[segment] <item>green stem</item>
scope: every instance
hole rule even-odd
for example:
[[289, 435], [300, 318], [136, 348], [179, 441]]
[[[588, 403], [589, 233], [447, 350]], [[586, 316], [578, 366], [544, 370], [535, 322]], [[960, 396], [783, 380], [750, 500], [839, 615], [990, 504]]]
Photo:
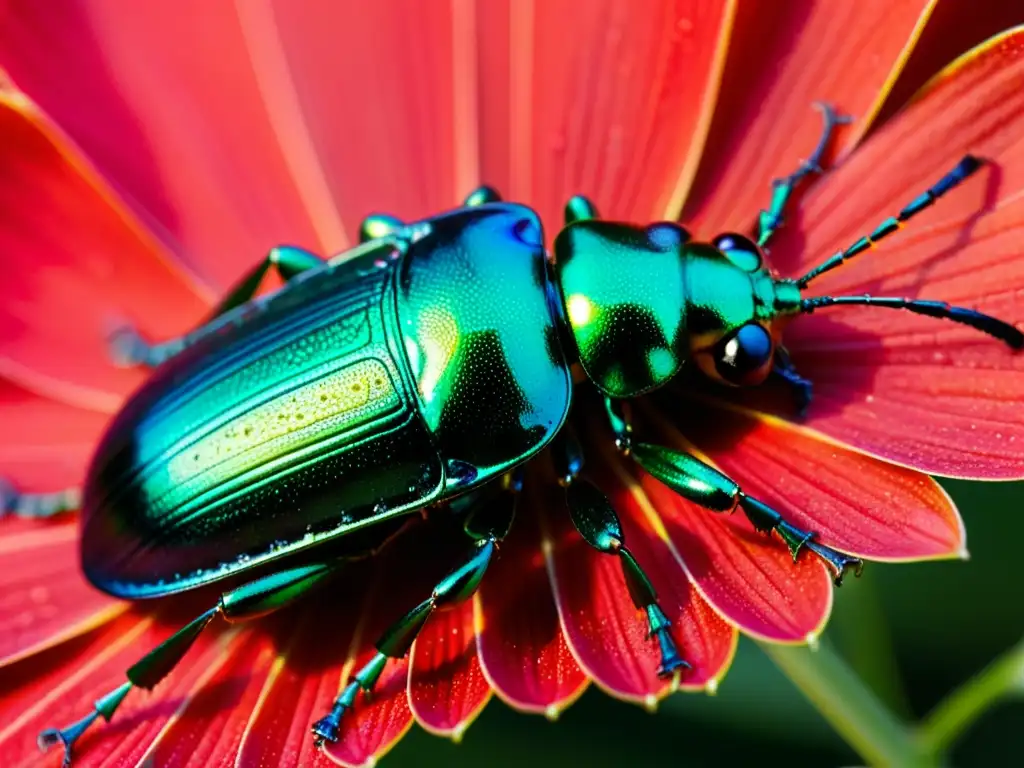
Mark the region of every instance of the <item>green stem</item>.
[[913, 715], [902, 684], [902, 677], [876, 583], [879, 571], [870, 568], [849, 592], [844, 590], [841, 610], [836, 611], [830, 622], [830, 635], [834, 640], [837, 651], [853, 671], [894, 715], [902, 719], [908, 719]]
[[913, 768], [937, 765], [933, 754], [923, 750], [908, 727], [893, 715], [834, 652], [825, 644], [813, 651], [806, 647], [762, 644], [761, 648], [808, 699], [837, 732], [864, 760], [873, 765]]
[[1024, 693], [1024, 641], [1006, 652], [944, 699], [920, 724], [918, 734], [920, 744], [931, 755], [942, 754], [988, 709], [1011, 693]]

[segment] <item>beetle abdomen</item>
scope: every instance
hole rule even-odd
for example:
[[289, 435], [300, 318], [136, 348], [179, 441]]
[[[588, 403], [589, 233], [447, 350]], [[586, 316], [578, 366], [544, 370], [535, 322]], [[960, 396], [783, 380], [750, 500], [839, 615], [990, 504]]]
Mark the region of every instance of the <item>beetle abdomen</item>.
[[397, 354], [392, 266], [362, 276], [341, 268], [323, 268], [263, 301], [235, 311], [239, 318], [156, 372], [114, 422], [96, 454], [87, 482], [84, 501], [83, 558], [86, 573], [98, 586], [121, 596], [146, 596], [181, 590], [225, 576], [256, 562], [283, 555], [422, 504], [440, 492], [445, 474], [414, 400], [404, 359]]

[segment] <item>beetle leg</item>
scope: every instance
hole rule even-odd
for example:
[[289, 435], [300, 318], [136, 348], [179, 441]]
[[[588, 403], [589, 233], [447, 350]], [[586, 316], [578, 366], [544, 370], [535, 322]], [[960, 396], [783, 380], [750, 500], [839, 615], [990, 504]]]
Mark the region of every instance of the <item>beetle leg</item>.
[[823, 173], [821, 163], [835, 128], [852, 121], [852, 117], [838, 114], [830, 105], [817, 101], [814, 106], [821, 111], [824, 124], [822, 132], [817, 145], [809, 158], [801, 163], [797, 171], [781, 179], [774, 180], [772, 184], [772, 196], [768, 209], [759, 211], [757, 244], [763, 248], [783, 224], [785, 209], [790, 202], [795, 189], [804, 178], [813, 173]]
[[778, 346], [776, 349], [772, 372], [776, 376], [780, 378], [790, 387], [798, 416], [804, 418], [813, 396], [813, 383], [799, 374], [789, 355], [788, 350], [782, 346]]
[[405, 226], [405, 222], [390, 214], [374, 213], [366, 216], [360, 224], [359, 235], [360, 243], [365, 243], [394, 234]]
[[580, 221], [591, 220], [599, 218], [599, 214], [595, 204], [586, 197], [581, 195], [574, 195], [566, 204], [564, 210], [564, 220], [567, 225]]
[[671, 633], [671, 623], [658, 602], [656, 591], [641, 566], [626, 546], [619, 518], [607, 497], [596, 486], [584, 479], [575, 478], [566, 487], [566, 501], [574, 525], [586, 542], [601, 553], [618, 556], [629, 594], [635, 607], [645, 613], [648, 625], [648, 637], [657, 640], [661, 659], [656, 673], [663, 678], [673, 677], [679, 670], [691, 667], [680, 655]]
[[716, 469], [689, 454], [646, 443], [635, 443], [631, 454], [643, 469], [683, 497], [707, 509], [717, 512], [731, 512], [740, 507], [757, 531], [768, 532], [775, 531], [787, 545], [795, 563], [801, 550], [805, 547], [820, 557], [833, 572], [835, 584], [840, 585], [847, 569], [852, 568], [859, 577], [863, 567], [862, 560], [837, 551], [816, 541], [816, 534], [796, 527], [768, 505], [744, 493], [737, 483]]
[[487, 185], [481, 185], [471, 192], [465, 199], [463, 203], [464, 207], [474, 207], [488, 203], [501, 202], [503, 197], [494, 188]]
[[[325, 260], [309, 251], [293, 246], [279, 246], [272, 249], [262, 261], [236, 284], [215, 308], [211, 316], [212, 321], [254, 298], [268, 272], [272, 269], [286, 282], [298, 275], [326, 264]], [[123, 366], [143, 365], [154, 368], [184, 350], [195, 340], [206, 335], [203, 331], [210, 325], [209, 321], [194, 332], [160, 343], [150, 343], [144, 340], [137, 330], [127, 325], [115, 329], [108, 340], [114, 362]]]
[[9, 515], [25, 518], [47, 518], [79, 509], [82, 492], [77, 488], [72, 488], [57, 492], [25, 494], [18, 492], [10, 482], [0, 476], [0, 518]]
[[305, 595], [339, 567], [341, 560], [328, 564], [313, 564], [273, 573], [243, 585], [223, 594], [217, 604], [174, 634], [143, 657], [126, 671], [127, 681], [97, 700], [93, 706], [93, 711], [81, 720], [62, 729], [47, 729], [39, 734], [38, 743], [42, 751], [60, 742], [64, 747], [64, 766], [70, 766], [73, 744], [100, 717], [109, 722], [129, 692], [134, 688], [152, 689], [172, 671], [185, 655], [198, 636], [218, 614], [229, 622], [242, 621], [261, 617], [287, 605]]
[[[618, 556], [627, 588], [635, 607], [645, 613], [648, 621], [648, 637], [657, 639], [661, 656], [657, 672], [660, 677], [671, 677], [679, 670], [690, 666], [680, 655], [671, 633], [671, 623], [658, 602], [656, 592], [641, 566], [626, 546], [618, 515], [605, 495], [593, 483], [579, 478], [584, 462], [582, 449], [571, 427], [567, 426], [561, 430], [553, 442], [552, 455], [559, 484], [566, 488], [566, 502], [574, 525], [587, 543], [602, 553]], [[627, 420], [617, 408], [618, 402], [606, 398], [606, 406], [612, 425], [619, 424], [617, 443], [624, 452], [628, 453], [630, 446], [629, 438], [631, 430]]]
[[420, 631], [434, 610], [459, 604], [474, 594], [495, 554], [499, 543], [509, 531], [514, 517], [520, 484], [517, 475], [511, 474], [505, 478], [502, 490], [498, 497], [487, 493], [479, 494], [469, 506], [465, 528], [468, 535], [476, 541], [467, 559], [437, 584], [430, 596], [389, 627], [375, 643], [377, 652], [350, 680], [334, 701], [330, 712], [312, 725], [316, 747], [322, 746], [324, 741], [338, 741], [341, 719], [354, 705], [360, 690], [369, 695], [384, 669], [388, 659], [401, 659], [407, 655]]

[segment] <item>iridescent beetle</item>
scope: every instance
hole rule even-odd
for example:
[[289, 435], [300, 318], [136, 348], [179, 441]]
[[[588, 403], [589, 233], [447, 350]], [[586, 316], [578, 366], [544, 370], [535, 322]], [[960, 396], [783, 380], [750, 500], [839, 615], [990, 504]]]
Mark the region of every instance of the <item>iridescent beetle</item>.
[[[825, 107], [825, 131], [808, 164], [775, 185], [771, 206], [760, 214], [757, 241], [732, 233], [701, 244], [674, 222], [639, 226], [601, 221], [586, 198], [573, 198], [549, 262], [538, 217], [525, 206], [504, 203], [487, 187], [473, 193], [462, 208], [410, 225], [379, 214], [363, 222], [363, 244], [327, 261], [298, 248], [278, 247], [222, 302], [213, 320], [175, 341], [150, 346], [129, 332], [116, 339], [115, 350], [128, 361], [158, 368], [113, 421], [94, 456], [82, 497], [81, 557], [88, 580], [110, 594], [136, 600], [181, 592], [224, 579], [235, 582], [215, 605], [127, 669], [127, 681], [96, 702], [93, 711], [74, 725], [40, 734], [41, 747], [63, 742], [67, 761], [75, 740], [99, 717], [109, 721], [132, 687], [152, 688], [179, 663], [198, 634], [218, 615], [231, 622], [261, 616], [290, 603], [337, 573], [346, 561], [372, 554], [390, 539], [412, 513], [450, 501], [473, 544], [466, 559], [378, 639], [376, 656], [357, 672], [313, 730], [317, 743], [338, 738], [340, 720], [362, 691], [371, 691], [388, 658], [404, 657], [430, 613], [472, 595], [513, 521], [522, 465], [550, 446], [572, 521], [588, 544], [619, 559], [633, 602], [646, 616], [650, 636], [661, 649], [660, 675], [671, 676], [686, 665], [643, 567], [626, 547], [616, 513], [601, 491], [580, 477], [583, 453], [567, 424], [576, 378], [599, 391], [618, 450], [684, 497], [715, 512], [742, 510], [758, 530], [778, 533], [796, 557], [807, 548], [833, 568], [836, 581], [861, 562], [825, 546], [695, 456], [634, 439], [622, 402], [664, 386], [690, 360], [713, 381], [740, 387], [759, 385], [773, 372], [790, 382], [801, 410], [810, 401], [810, 384], [795, 371], [780, 343], [782, 326], [796, 315], [835, 305], [866, 305], [902, 309], [968, 325], [1020, 349], [1024, 334], [1005, 321], [941, 302], [870, 296], [804, 297], [807, 284], [891, 234], [979, 168], [979, 160], [967, 155], [941, 180], [868, 235], [796, 280], [778, 279], [767, 269], [761, 251], [777, 230], [796, 185], [816, 168], [838, 118]], [[10, 495], [4, 511], [50, 515], [75, 504], [66, 495]], [[288, 283], [276, 293], [253, 298], [271, 267]]]

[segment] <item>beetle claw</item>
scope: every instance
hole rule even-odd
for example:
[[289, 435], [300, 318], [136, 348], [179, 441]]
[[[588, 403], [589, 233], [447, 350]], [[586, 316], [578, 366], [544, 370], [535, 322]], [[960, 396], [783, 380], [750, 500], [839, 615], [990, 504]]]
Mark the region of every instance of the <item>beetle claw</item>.
[[317, 748], [323, 747], [324, 741], [337, 742], [339, 737], [340, 720], [347, 708], [344, 704], [336, 704], [328, 715], [314, 723], [311, 730], [314, 735], [314, 743]]
[[808, 540], [805, 545], [827, 564], [832, 571], [834, 583], [837, 587], [842, 585], [843, 579], [848, 569], [852, 569], [855, 576], [859, 578], [863, 572], [864, 564], [861, 559], [837, 551], [813, 540]]
[[147, 356], [148, 346], [136, 329], [132, 325], [122, 324], [111, 329], [107, 337], [108, 350], [112, 361], [116, 366], [126, 368], [135, 366], [145, 361]]
[[74, 724], [64, 729], [45, 729], [37, 737], [37, 744], [40, 750], [45, 752], [58, 743], [64, 744], [64, 756], [61, 768], [70, 768], [72, 760], [72, 747], [74, 743], [81, 735], [97, 718], [99, 713], [94, 711], [86, 717]]
[[335, 700], [329, 714], [314, 723], [311, 730], [314, 735], [314, 743], [316, 747], [321, 748], [325, 741], [338, 742], [341, 718], [351, 708], [360, 689], [360, 683], [353, 680]]
[[39, 734], [37, 738], [37, 744], [41, 751], [48, 751], [50, 747], [54, 746], [58, 743], [62, 743], [64, 748], [64, 758], [62, 764], [63, 768], [68, 768], [71, 764], [71, 741], [66, 738], [62, 731], [55, 729], [46, 729]]
[[666, 627], [657, 632], [657, 639], [659, 643], [660, 661], [657, 671], [657, 676], [662, 679], [673, 678], [679, 671], [684, 671], [691, 668], [691, 664], [684, 660], [679, 653], [676, 645]]

